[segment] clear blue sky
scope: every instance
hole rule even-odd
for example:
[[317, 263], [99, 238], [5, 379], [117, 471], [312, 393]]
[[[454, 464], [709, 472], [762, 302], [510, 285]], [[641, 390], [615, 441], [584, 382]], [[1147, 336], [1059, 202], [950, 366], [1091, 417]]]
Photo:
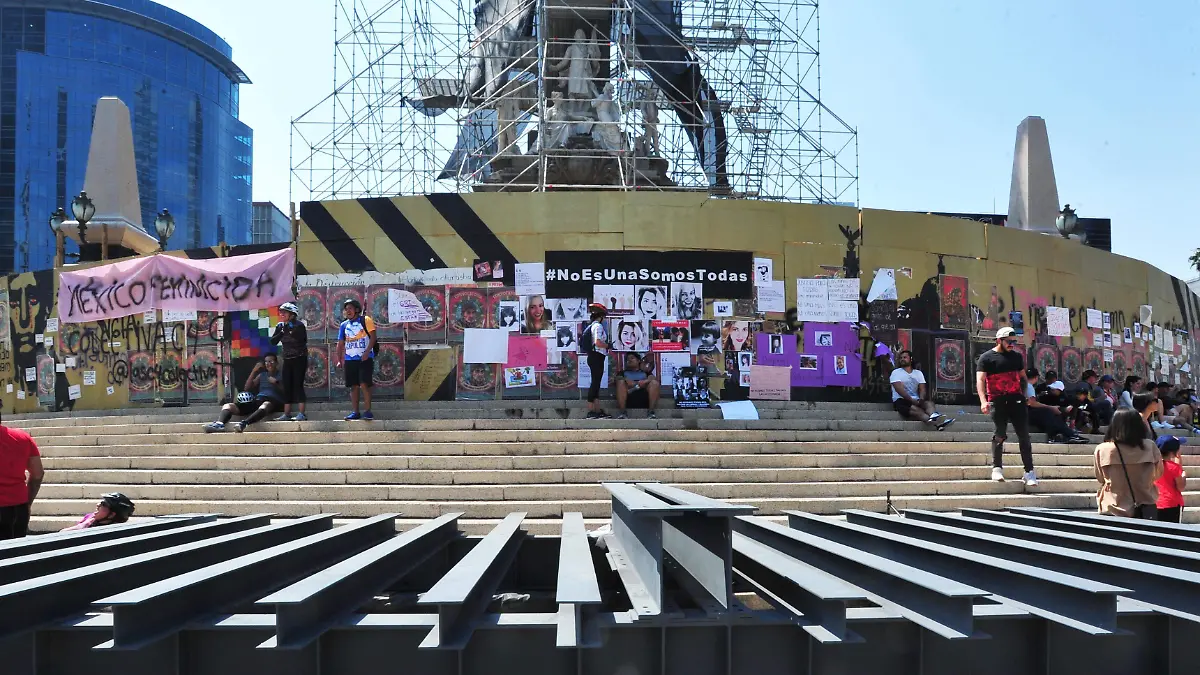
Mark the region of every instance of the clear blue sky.
[[[1114, 252], [1146, 260], [1183, 279], [1198, 276], [1187, 264], [1188, 254], [1200, 246], [1200, 79], [1200, 3], [1111, 0], [978, 0], [899, 2], [892, 0], [828, 0], [821, 9], [822, 84], [825, 103], [860, 131], [861, 205], [875, 208], [1006, 213], [1016, 125], [1028, 114], [1047, 120], [1060, 197], [1086, 216], [1112, 218]], [[241, 89], [242, 117], [255, 131], [254, 197], [288, 209], [289, 122], [332, 91], [332, 42], [333, 0], [157, 0], [204, 23], [232, 45], [235, 59], [255, 82]]]

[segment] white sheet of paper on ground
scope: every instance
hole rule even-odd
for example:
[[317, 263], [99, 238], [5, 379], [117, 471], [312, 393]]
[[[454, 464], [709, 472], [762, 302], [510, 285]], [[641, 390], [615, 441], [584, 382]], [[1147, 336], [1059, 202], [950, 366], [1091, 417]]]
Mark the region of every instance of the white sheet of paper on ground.
[[50, 318], [46, 320], [45, 330], [46, 333], [57, 333], [59, 330], [59, 318]]
[[867, 298], [867, 302], [872, 302], [876, 300], [898, 300], [898, 294], [895, 277], [895, 270], [890, 268], [879, 268], [876, 272], [870, 289]]
[[785, 294], [785, 283], [782, 279], [778, 281], [772, 281], [765, 285], [756, 287], [757, 297], [757, 311], [761, 313], [774, 312], [786, 313]]
[[545, 295], [545, 264], [540, 263], [516, 263], [515, 268], [515, 292], [519, 296]]
[[757, 410], [752, 401], [746, 400], [742, 401], [722, 402], [717, 404], [721, 408], [723, 420], [758, 420], [759, 416]]
[[1091, 308], [1086, 308], [1086, 326], [1089, 328], [1102, 328], [1102, 314], [1100, 310]]
[[1067, 337], [1071, 335], [1069, 309], [1064, 307], [1056, 307], [1050, 306], [1045, 309], [1046, 313], [1047, 327], [1047, 334], [1051, 336], [1060, 337]]
[[424, 307], [414, 293], [401, 289], [388, 289], [388, 318], [390, 323], [428, 322], [433, 320], [432, 316]]
[[504, 364], [507, 360], [509, 331], [502, 329], [485, 329], [467, 328], [464, 332], [464, 363], [495, 363]]

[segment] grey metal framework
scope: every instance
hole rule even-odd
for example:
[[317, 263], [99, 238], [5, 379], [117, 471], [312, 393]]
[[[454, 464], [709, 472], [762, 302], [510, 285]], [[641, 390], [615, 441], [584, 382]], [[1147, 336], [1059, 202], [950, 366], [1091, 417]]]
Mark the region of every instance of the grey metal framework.
[[392, 513], [334, 528], [331, 513], [272, 524], [268, 514], [227, 519], [201, 514], [0, 543], [0, 663], [6, 675], [105, 673], [169, 675], [590, 674], [604, 675], [945, 674], [1163, 675], [1200, 672], [1200, 528], [1032, 508], [950, 514], [910, 510], [902, 517], [850, 510], [843, 519], [788, 512], [788, 525], [753, 516], [754, 508], [724, 503], [658, 483], [611, 483], [612, 527], [588, 534], [580, 514], [565, 514], [560, 537], [528, 537], [521, 528], [524, 513], [509, 514], [484, 537], [462, 537], [452, 512], [397, 535]]
[[[512, 14], [533, 10], [534, 38], [512, 46], [513, 62], [478, 92], [463, 93], [463, 80], [479, 52], [500, 53], [511, 47], [504, 31], [480, 34], [475, 21], [504, 0], [334, 0], [334, 75], [331, 93], [293, 121], [291, 138], [292, 200], [344, 199], [453, 191], [542, 191], [560, 189], [701, 191], [724, 197], [827, 203], [858, 202], [858, 131], [832, 111], [821, 99], [819, 4], [816, 0], [679, 0], [679, 28], [665, 26], [638, 0], [510, 0], [502, 4]], [[611, 152], [593, 147], [557, 147], [532, 140], [527, 131], [547, 140], [550, 96], [567, 78], [553, 65], [563, 56], [575, 27], [587, 33], [597, 92], [610, 81], [626, 149]], [[717, 98], [699, 105], [724, 119], [723, 160], [719, 169], [700, 165], [682, 117], [667, 103], [667, 96], [647, 73], [680, 69], [694, 61]], [[658, 60], [640, 52], [632, 37], [641, 29], [667, 34], [671, 54], [687, 54], [686, 60]], [[650, 143], [646, 113], [662, 108], [657, 140]], [[584, 166], [614, 166], [598, 174], [562, 168], [581, 159]], [[506, 98], [514, 107], [504, 114]]]

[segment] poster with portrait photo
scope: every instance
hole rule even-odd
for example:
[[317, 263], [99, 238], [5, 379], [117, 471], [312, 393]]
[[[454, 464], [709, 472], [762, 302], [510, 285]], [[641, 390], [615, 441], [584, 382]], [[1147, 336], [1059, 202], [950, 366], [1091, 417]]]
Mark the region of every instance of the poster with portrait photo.
[[635, 314], [635, 285], [595, 285], [593, 291], [593, 302], [603, 305], [607, 309], [608, 317], [619, 316], [631, 316]]
[[667, 286], [636, 286], [636, 296], [635, 301], [636, 315], [645, 321], [664, 320], [670, 315], [671, 304], [669, 299]]
[[722, 322], [722, 349], [727, 352], [754, 351], [754, 329], [748, 321], [727, 321]]
[[520, 329], [521, 313], [521, 304], [519, 300], [504, 300], [498, 303], [497, 326], [495, 327], [512, 332], [518, 332]]
[[846, 355], [834, 355], [834, 375], [848, 375], [848, 364]]
[[547, 313], [544, 297], [540, 295], [520, 296], [519, 301], [521, 310], [520, 323], [520, 332], [527, 334], [538, 334], [543, 330], [550, 328], [552, 323]]
[[673, 353], [662, 353], [657, 356], [659, 360], [658, 366], [658, 370], [660, 385], [666, 388], [673, 387], [676, 376], [681, 373], [684, 369], [692, 368], [693, 364], [691, 354], [686, 352], [677, 352]]
[[756, 258], [754, 260], [754, 282], [755, 286], [768, 286], [773, 280], [773, 260], [770, 258]]
[[580, 333], [587, 324], [580, 322], [568, 322], [555, 322], [555, 331], [554, 350], [562, 352], [577, 352], [579, 348], [579, 337]]
[[741, 371], [748, 371], [754, 362], [754, 356], [753, 352], [747, 352], [741, 352], [737, 353], [737, 368]]
[[588, 320], [587, 306], [588, 302], [585, 298], [547, 299], [545, 301], [546, 312], [551, 321], [557, 322], [564, 321], [578, 322]]
[[953, 330], [968, 330], [970, 323], [970, 310], [968, 290], [968, 279], [964, 277], [944, 274], [939, 276], [939, 290], [940, 322], [942, 329]]
[[816, 331], [814, 334], [814, 347], [834, 347], [833, 338], [833, 333], [830, 331]]
[[690, 321], [702, 319], [704, 311], [703, 283], [673, 282], [671, 286], [672, 316], [677, 319]]
[[618, 317], [610, 319], [609, 332], [611, 340], [611, 349], [624, 352], [636, 352], [643, 353], [650, 350], [649, 324], [634, 317]]
[[684, 321], [650, 321], [651, 331], [651, 350], [657, 352], [676, 352], [681, 351], [690, 352], [690, 322]]
[[480, 288], [465, 288], [452, 288], [449, 293], [450, 311], [450, 322], [448, 330], [448, 339], [452, 342], [461, 342], [466, 328], [484, 328], [487, 316], [486, 306], [487, 302], [485, 290]]
[[719, 354], [722, 350], [721, 337], [722, 330], [719, 322], [715, 320], [698, 320], [690, 322], [691, 334], [691, 351], [696, 354], [701, 355]]
[[706, 408], [710, 406], [711, 395], [708, 375], [702, 372], [700, 368], [686, 368], [677, 373], [673, 385], [673, 398], [677, 408]]
[[817, 355], [807, 354], [801, 354], [798, 358], [798, 369], [814, 371], [819, 370], [819, 358]]
[[772, 355], [784, 355], [783, 335], [772, 334], [768, 336], [768, 353]]

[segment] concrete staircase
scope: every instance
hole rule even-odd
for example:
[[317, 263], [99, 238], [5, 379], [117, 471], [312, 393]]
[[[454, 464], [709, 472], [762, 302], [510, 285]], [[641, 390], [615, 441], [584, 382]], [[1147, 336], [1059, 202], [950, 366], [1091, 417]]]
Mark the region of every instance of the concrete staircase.
[[33, 515], [36, 532], [62, 528], [92, 509], [99, 494], [120, 489], [137, 502], [137, 516], [208, 512], [238, 515], [267, 512], [289, 517], [334, 511], [349, 519], [393, 510], [415, 520], [463, 510], [466, 530], [480, 533], [511, 511], [529, 511], [531, 533], [558, 532], [556, 519], [565, 511], [579, 511], [597, 523], [608, 516], [609, 500], [599, 481], [662, 481], [711, 497], [752, 504], [771, 516], [789, 508], [830, 515], [848, 507], [884, 512], [889, 491], [895, 506], [943, 510], [971, 507], [1037, 506], [1086, 509], [1094, 507], [1093, 445], [1034, 445], [1041, 486], [1027, 489], [1020, 481], [1020, 461], [1014, 450], [1006, 459], [1008, 483], [989, 481], [991, 424], [977, 409], [944, 408], [960, 421], [944, 432], [928, 431], [920, 423], [901, 421], [887, 404], [816, 403], [758, 403], [761, 421], [722, 421], [719, 411], [660, 410], [660, 420], [646, 420], [644, 411], [631, 411], [631, 420], [585, 420], [583, 402], [572, 401], [382, 402], [375, 406], [376, 422], [343, 422], [343, 410], [324, 403], [311, 406], [309, 422], [265, 422], [244, 433], [203, 434], [201, 425], [213, 418], [213, 408], [165, 408], [8, 417], [5, 424], [30, 431], [41, 448], [48, 474]]

